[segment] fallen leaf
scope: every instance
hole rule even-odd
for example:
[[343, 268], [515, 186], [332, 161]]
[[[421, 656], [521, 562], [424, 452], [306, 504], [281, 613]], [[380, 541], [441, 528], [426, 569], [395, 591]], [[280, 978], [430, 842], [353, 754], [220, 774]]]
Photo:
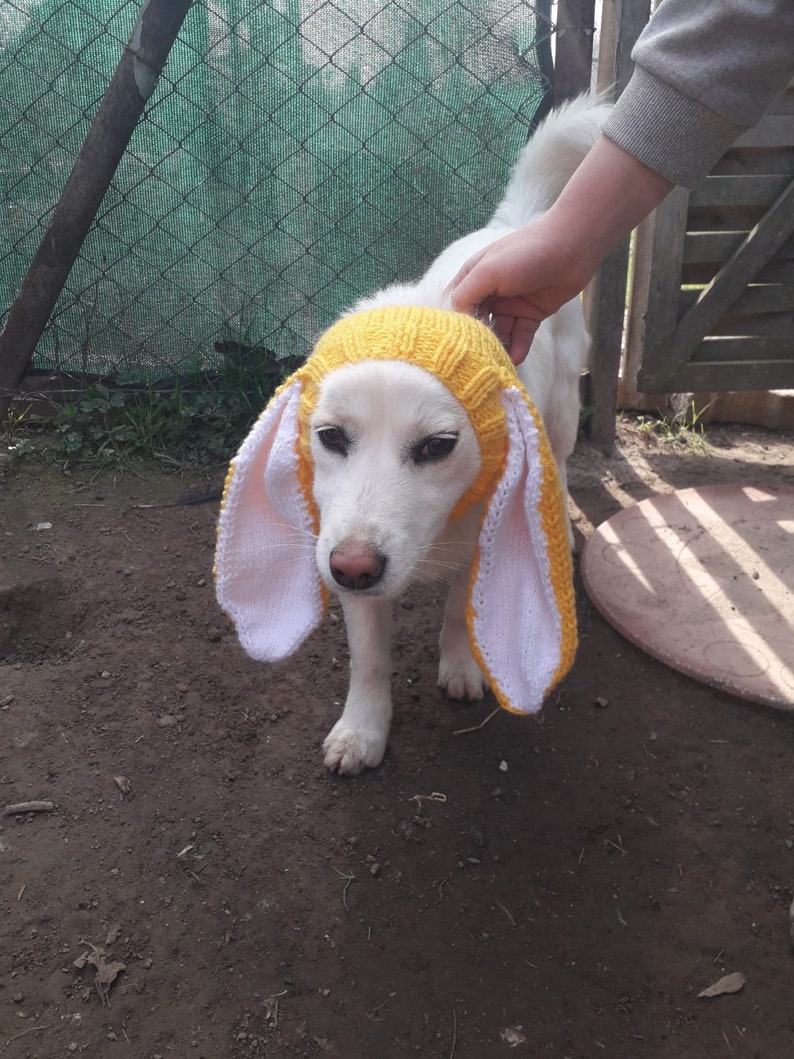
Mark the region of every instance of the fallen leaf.
[[126, 969], [126, 965], [118, 961], [108, 963], [105, 958], [106, 954], [105, 950], [88, 942], [83, 942], [90, 947], [76, 959], [73, 964], [77, 969], [82, 969], [88, 964], [92, 965], [96, 972], [94, 981], [97, 992], [101, 1001], [104, 1006], [109, 1006], [109, 995], [111, 987], [120, 973]]
[[743, 989], [746, 980], [744, 975], [740, 972], [734, 972], [721, 978], [698, 994], [698, 998], [709, 998], [725, 994], [731, 994], [739, 992]]
[[131, 784], [129, 779], [122, 775], [113, 776], [114, 783], [123, 795], [129, 794], [131, 790]]

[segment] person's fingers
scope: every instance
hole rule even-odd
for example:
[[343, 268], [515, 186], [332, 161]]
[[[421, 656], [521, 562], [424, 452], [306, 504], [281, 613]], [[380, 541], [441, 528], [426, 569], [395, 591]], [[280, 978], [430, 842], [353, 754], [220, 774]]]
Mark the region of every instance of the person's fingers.
[[487, 270], [480, 269], [478, 275], [470, 275], [478, 264], [479, 265], [488, 248], [486, 248], [467, 260], [447, 287], [451, 298], [453, 307], [456, 311], [472, 315], [479, 315], [477, 311], [483, 301], [496, 291], [489, 280]]
[[539, 321], [526, 318], [520, 318], [515, 321], [512, 331], [510, 344], [508, 348], [508, 353], [512, 362], [517, 366], [523, 362], [529, 353], [532, 342], [539, 326]]
[[517, 366], [526, 358], [539, 325], [539, 321], [531, 318], [497, 313], [491, 317], [491, 326], [505, 348], [512, 362]]
[[491, 328], [497, 336], [507, 351], [509, 351], [512, 341], [513, 330], [516, 322], [514, 315], [503, 312], [491, 312], [489, 321]]

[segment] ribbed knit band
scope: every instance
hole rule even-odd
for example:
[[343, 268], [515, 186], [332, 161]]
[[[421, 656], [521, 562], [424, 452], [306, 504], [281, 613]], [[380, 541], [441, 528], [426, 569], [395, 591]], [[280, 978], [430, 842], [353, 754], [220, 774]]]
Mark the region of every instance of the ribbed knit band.
[[[603, 127], [604, 135], [641, 162], [675, 184], [691, 189], [707, 173], [743, 129], [727, 121], [705, 105], [689, 97], [637, 65], [628, 84]], [[670, 149], [670, 143], [675, 143], [675, 150]]]

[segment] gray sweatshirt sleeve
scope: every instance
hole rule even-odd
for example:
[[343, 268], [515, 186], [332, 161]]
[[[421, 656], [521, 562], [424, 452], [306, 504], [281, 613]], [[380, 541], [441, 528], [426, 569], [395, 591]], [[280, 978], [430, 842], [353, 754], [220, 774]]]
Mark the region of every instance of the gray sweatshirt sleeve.
[[794, 0], [663, 0], [631, 52], [636, 68], [604, 128], [605, 135], [640, 161], [673, 182], [690, 188], [707, 173], [739, 134], [753, 126], [794, 76]]

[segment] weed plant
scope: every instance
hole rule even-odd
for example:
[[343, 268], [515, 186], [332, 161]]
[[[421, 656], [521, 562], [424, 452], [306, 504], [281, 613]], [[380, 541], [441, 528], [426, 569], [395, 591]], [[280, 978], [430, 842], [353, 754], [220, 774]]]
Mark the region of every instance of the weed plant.
[[215, 346], [221, 355], [218, 364], [208, 370], [199, 356], [175, 379], [144, 389], [102, 381], [85, 386], [77, 399], [60, 407], [53, 421], [33, 423], [22, 411], [5, 430], [13, 435], [18, 456], [31, 450], [31, 433], [36, 427], [46, 449], [70, 462], [108, 462], [130, 457], [149, 457], [180, 466], [228, 459], [233, 454], [278, 385], [296, 367], [296, 358], [279, 359], [262, 347], [229, 342]]

